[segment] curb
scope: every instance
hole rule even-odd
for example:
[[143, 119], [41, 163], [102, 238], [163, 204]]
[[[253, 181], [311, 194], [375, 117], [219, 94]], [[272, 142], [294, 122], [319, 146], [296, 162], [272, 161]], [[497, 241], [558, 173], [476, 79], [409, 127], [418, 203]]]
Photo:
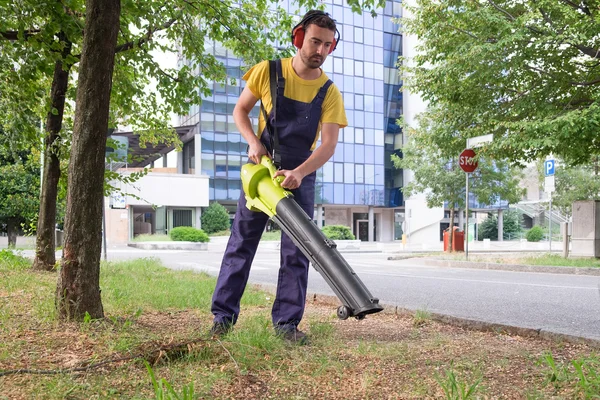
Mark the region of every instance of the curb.
[[188, 242], [182, 241], [178, 242], [172, 241], [174, 242], [131, 242], [127, 244], [127, 246], [144, 250], [187, 250], [204, 251], [208, 250], [208, 243]]
[[[558, 274], [570, 274], [579, 275], [600, 276], [600, 268], [586, 267], [556, 266], [547, 266], [516, 264], [507, 264], [484, 262], [477, 262], [454, 260], [446, 260], [419, 258], [424, 266], [435, 266], [451, 268], [469, 268], [476, 269], [499, 270], [517, 272], [551, 273]], [[405, 260], [410, 257], [403, 256], [390, 256], [386, 260]]]

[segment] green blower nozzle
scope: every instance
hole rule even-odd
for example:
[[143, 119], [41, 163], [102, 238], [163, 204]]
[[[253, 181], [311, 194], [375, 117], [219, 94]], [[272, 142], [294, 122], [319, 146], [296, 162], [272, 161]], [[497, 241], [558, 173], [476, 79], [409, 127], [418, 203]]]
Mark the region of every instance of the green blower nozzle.
[[248, 208], [253, 211], [260, 211], [266, 213], [287, 234], [323, 277], [343, 304], [337, 309], [337, 314], [340, 319], [346, 319], [352, 316], [358, 319], [363, 319], [365, 315], [375, 313], [383, 310], [378, 299], [373, 297], [364, 284], [337, 250], [335, 242], [325, 236], [293, 198], [292, 193], [281, 187], [282, 177], [274, 177], [277, 169], [270, 158], [263, 156], [260, 164], [245, 164], [241, 170], [241, 177]]

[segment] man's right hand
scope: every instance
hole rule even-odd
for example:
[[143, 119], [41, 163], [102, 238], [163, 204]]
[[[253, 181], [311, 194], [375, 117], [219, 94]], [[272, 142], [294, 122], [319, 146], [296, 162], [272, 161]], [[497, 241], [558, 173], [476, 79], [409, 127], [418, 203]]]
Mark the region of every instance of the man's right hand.
[[260, 164], [262, 157], [262, 156], [266, 155], [267, 157], [271, 158], [271, 156], [267, 151], [263, 144], [258, 140], [254, 143], [249, 145], [248, 150], [248, 156], [251, 161], [256, 164]]

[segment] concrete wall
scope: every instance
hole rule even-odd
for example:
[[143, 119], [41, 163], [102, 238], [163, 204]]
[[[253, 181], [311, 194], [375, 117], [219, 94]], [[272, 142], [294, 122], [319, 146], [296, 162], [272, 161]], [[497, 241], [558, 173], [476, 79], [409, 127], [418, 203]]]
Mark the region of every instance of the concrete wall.
[[346, 208], [336, 208], [328, 207], [324, 206], [324, 213], [325, 225], [343, 225], [351, 227], [353, 221], [348, 219], [348, 213]]
[[106, 200], [106, 207], [105, 212], [106, 218], [107, 240], [107, 244], [123, 244], [128, 242], [129, 238], [129, 209], [112, 209], [108, 207], [108, 203]]
[[[412, 246], [418, 245], [424, 248], [429, 248], [435, 246], [439, 247], [439, 236], [440, 222], [444, 217], [443, 208], [428, 209], [426, 205], [424, 194], [420, 194], [405, 200], [405, 207], [406, 217], [403, 230], [408, 238], [408, 243]], [[420, 113], [426, 110], [427, 105], [417, 93], [413, 93], [406, 89], [403, 89], [403, 114], [405, 122], [410, 126], [417, 127], [417, 118]], [[403, 35], [403, 56], [407, 58], [407, 62], [411, 64], [411, 59], [417, 55], [416, 45], [417, 43], [417, 38], [410, 35]], [[404, 170], [404, 184], [406, 185], [414, 179], [414, 174], [409, 170]], [[411, 18], [411, 14], [407, 9], [403, 7], [403, 16]], [[413, 0], [406, 0], [404, 4], [415, 5]], [[407, 140], [407, 132], [404, 132], [404, 140]]]
[[189, 207], [208, 207], [209, 203], [209, 177], [205, 175], [164, 174], [151, 172], [134, 183], [126, 185], [121, 189], [127, 193], [138, 196], [140, 199], [130, 196], [126, 196], [126, 204], [131, 205], [149, 205], [166, 206]]
[[572, 246], [571, 254], [574, 256], [591, 257], [600, 257], [600, 201], [577, 201], [573, 203], [572, 214], [573, 217], [571, 242]]

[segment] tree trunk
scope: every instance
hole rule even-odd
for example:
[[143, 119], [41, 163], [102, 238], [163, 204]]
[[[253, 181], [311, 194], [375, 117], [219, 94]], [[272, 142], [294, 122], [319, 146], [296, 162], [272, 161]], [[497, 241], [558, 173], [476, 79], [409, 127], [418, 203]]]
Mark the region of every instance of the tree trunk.
[[15, 248], [18, 234], [18, 220], [15, 218], [8, 218], [7, 223], [8, 246], [8, 248]]
[[86, 20], [79, 74], [76, 108], [68, 176], [68, 189], [64, 236], [63, 257], [56, 292], [56, 302], [59, 318], [66, 319], [82, 320], [87, 312], [93, 318], [103, 318], [103, 310], [99, 288], [103, 191], [105, 165], [104, 161], [114, 60], [120, 14], [120, 0], [86, 0]]
[[[61, 173], [59, 152], [61, 144], [60, 132], [62, 128], [64, 109], [69, 77], [70, 66], [62, 62], [71, 51], [71, 44], [66, 38], [62, 33], [58, 36], [66, 44], [62, 54], [62, 59], [56, 62], [54, 72], [51, 90], [51, 109], [46, 116], [43, 180], [40, 196], [40, 204], [36, 236], [36, 253], [32, 268], [36, 270], [52, 270], [55, 266], [55, 237], [56, 209], [58, 190], [58, 185]], [[55, 114], [51, 111], [55, 109]]]

